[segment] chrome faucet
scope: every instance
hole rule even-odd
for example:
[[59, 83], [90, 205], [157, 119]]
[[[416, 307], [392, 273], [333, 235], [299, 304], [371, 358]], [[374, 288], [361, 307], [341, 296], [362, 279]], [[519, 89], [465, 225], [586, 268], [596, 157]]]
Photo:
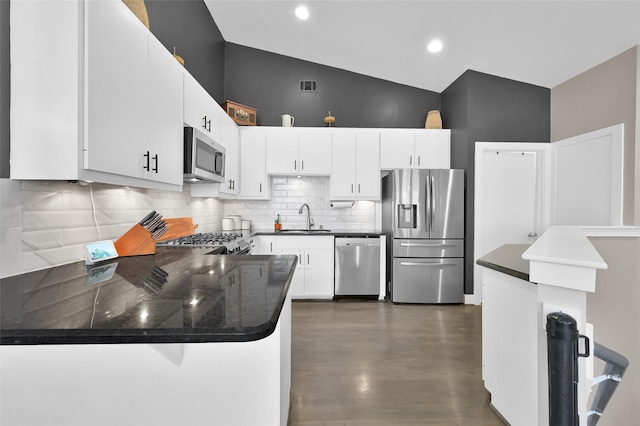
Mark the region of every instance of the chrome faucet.
[[310, 213], [310, 209], [308, 205], [309, 204], [303, 203], [299, 210], [299, 214], [303, 214], [303, 210], [306, 205], [307, 211], [306, 230], [309, 231], [314, 224], [313, 220], [311, 218]]

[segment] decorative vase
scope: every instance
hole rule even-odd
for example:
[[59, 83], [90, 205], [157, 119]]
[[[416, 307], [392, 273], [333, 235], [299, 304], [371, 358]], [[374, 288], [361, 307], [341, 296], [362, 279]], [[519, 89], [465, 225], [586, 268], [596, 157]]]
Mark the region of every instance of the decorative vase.
[[274, 226], [274, 230], [276, 231], [280, 231], [282, 227], [282, 224], [280, 223], [275, 223]]
[[132, 11], [145, 26], [149, 29], [149, 21], [146, 6], [143, 0], [122, 0], [125, 5]]
[[425, 128], [428, 129], [442, 129], [442, 119], [439, 110], [432, 110], [428, 112], [425, 124]]

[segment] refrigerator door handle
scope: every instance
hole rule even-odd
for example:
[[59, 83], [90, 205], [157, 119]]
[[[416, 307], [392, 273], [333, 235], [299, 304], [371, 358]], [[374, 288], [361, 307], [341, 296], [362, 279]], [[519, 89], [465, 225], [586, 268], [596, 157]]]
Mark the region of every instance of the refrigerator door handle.
[[450, 247], [456, 247], [457, 245], [458, 244], [446, 243], [442, 243], [434, 242], [432, 243], [400, 243], [401, 248], [402, 247], [439, 247], [437, 248], [443, 247], [441, 248]]
[[407, 266], [430, 267], [442, 267], [440, 268], [457, 266], [457, 262], [442, 262], [438, 261], [430, 262], [411, 262], [401, 261], [400, 264], [402, 266]]
[[430, 212], [429, 232], [431, 236], [432, 231], [435, 213], [435, 198], [433, 193], [434, 189], [434, 176], [430, 175], [429, 181], [430, 203], [429, 201], [431, 211]]

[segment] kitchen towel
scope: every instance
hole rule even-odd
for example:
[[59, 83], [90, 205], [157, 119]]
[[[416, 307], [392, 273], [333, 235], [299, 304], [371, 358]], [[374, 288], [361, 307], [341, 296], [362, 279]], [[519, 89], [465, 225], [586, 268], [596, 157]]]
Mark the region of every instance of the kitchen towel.
[[351, 201], [334, 201], [332, 202], [331, 203], [331, 207], [335, 209], [339, 209], [352, 208], [355, 202]]

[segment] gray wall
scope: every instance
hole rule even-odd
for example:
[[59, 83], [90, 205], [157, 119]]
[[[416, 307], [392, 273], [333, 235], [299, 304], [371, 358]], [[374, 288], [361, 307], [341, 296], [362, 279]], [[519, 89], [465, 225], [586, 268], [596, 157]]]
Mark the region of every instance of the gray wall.
[[551, 104], [552, 140], [556, 141], [620, 123], [624, 123], [623, 206], [623, 224], [628, 225], [640, 225], [640, 175], [636, 169], [640, 164], [640, 115], [640, 46], [636, 46], [607, 61], [568, 80], [553, 88], [551, 92]]
[[9, 48], [9, 1], [4, 0], [0, 0], [0, 178], [9, 178], [9, 116], [10, 94], [10, 71]]
[[[427, 111], [440, 108], [440, 94], [306, 61], [234, 44], [227, 42], [226, 55], [226, 95], [228, 99], [257, 109], [257, 125], [281, 126], [281, 115], [287, 113], [295, 116], [295, 126], [324, 127], [323, 118], [330, 112], [336, 118], [336, 127], [405, 128], [424, 128]], [[317, 82], [317, 92], [299, 92], [299, 80], [313, 80]]]
[[466, 169], [465, 260], [465, 294], [474, 293], [473, 271], [474, 199], [474, 175], [475, 141], [494, 142], [550, 142], [550, 89], [545, 88], [468, 70], [447, 88], [442, 94], [442, 111], [443, 119], [452, 130], [452, 167]]
[[225, 81], [224, 70], [225, 42], [218, 28], [203, 1], [157, 0], [145, 0], [151, 31], [171, 53], [175, 45], [177, 55], [181, 56], [185, 61], [185, 67], [200, 83], [216, 101], [223, 103]]

